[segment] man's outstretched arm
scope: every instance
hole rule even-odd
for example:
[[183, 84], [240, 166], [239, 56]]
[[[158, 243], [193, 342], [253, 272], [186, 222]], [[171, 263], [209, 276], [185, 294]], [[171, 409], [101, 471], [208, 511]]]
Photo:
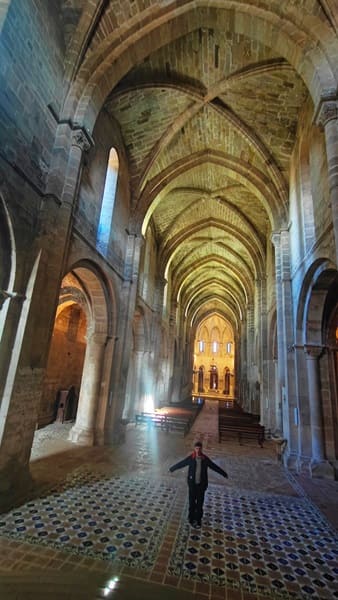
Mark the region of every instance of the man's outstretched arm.
[[220, 467], [215, 463], [209, 459], [208, 460], [208, 467], [214, 471], [217, 472], [223, 476], [223, 477], [228, 478], [228, 474]]
[[188, 457], [169, 467], [169, 471], [172, 472], [173, 472], [178, 469], [182, 468], [188, 465], [189, 463], [190, 456], [188, 456]]

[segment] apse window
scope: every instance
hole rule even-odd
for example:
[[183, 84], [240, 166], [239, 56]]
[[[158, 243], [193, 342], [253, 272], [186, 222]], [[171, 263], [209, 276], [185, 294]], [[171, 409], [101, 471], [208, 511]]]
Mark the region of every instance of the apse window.
[[213, 353], [217, 353], [218, 351], [218, 343], [217, 341], [213, 341], [212, 344], [212, 351]]
[[230, 342], [229, 341], [226, 345], [226, 352], [229, 354], [231, 354], [232, 348], [232, 343]]
[[108, 248], [111, 230], [113, 213], [116, 191], [119, 166], [119, 161], [117, 152], [115, 148], [111, 148], [109, 155], [104, 190], [101, 207], [99, 222], [97, 232], [96, 246], [99, 252], [105, 256], [107, 255]]

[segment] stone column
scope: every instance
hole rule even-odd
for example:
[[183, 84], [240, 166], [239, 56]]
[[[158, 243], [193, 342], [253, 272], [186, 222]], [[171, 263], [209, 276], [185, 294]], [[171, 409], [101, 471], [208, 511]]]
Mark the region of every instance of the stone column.
[[144, 366], [145, 354], [143, 350], [137, 350], [133, 352], [133, 358], [134, 362], [133, 366], [134, 376], [134, 396], [133, 400], [134, 404], [134, 412], [139, 413], [147, 410], [144, 406], [144, 387], [143, 372]]
[[182, 374], [179, 360], [180, 356], [180, 350], [179, 345], [180, 341], [177, 337], [177, 333], [178, 329], [177, 325], [178, 311], [178, 303], [174, 299], [171, 303], [170, 311], [169, 324], [170, 360], [171, 358], [171, 384], [169, 392], [169, 401], [174, 403], [179, 401], [179, 397], [181, 386], [181, 376]]
[[338, 263], [338, 101], [336, 92], [331, 93], [321, 99], [317, 112], [316, 117], [317, 124], [323, 127], [325, 135], [327, 161], [328, 165], [328, 179], [330, 199], [335, 238], [336, 252], [336, 258]]
[[277, 319], [278, 370], [278, 375], [280, 390], [279, 396], [276, 400], [276, 415], [281, 412], [283, 431], [283, 436], [288, 442], [286, 458], [290, 467], [298, 465], [299, 455], [299, 430], [294, 418], [295, 412], [298, 408], [295, 362], [294, 353], [289, 351], [294, 345], [293, 312], [293, 303], [291, 287], [289, 229], [285, 227], [272, 234], [272, 241], [275, 247], [276, 285]]
[[276, 311], [277, 333], [277, 354], [278, 352], [277, 369], [275, 406], [276, 422], [276, 429], [281, 434], [283, 429], [282, 414], [282, 391], [285, 386], [285, 364], [284, 347], [283, 318], [282, 295], [281, 257], [281, 247], [280, 232], [273, 232], [271, 239], [275, 249], [275, 267], [276, 289]]
[[165, 278], [158, 276], [155, 281], [154, 308], [155, 313], [154, 313], [152, 321], [152, 350], [154, 386], [154, 398], [155, 406], [160, 405], [165, 400], [161, 394], [160, 390], [162, 373], [163, 373], [162, 364], [163, 360], [162, 333], [161, 326], [162, 328], [164, 292], [167, 281]]
[[269, 418], [266, 409], [266, 400], [268, 392], [268, 368], [267, 345], [267, 311], [266, 288], [266, 277], [258, 279], [256, 283], [258, 287], [259, 295], [259, 305], [260, 323], [259, 321], [260, 331], [259, 341], [260, 349], [260, 359], [258, 367], [260, 374], [260, 409], [261, 423], [267, 427], [269, 427]]
[[254, 386], [256, 379], [256, 366], [254, 362], [254, 306], [252, 302], [247, 305], [246, 334], [246, 342], [247, 340], [246, 348], [247, 354], [246, 358], [247, 366], [247, 393], [242, 407], [248, 412], [253, 412]]
[[[128, 371], [130, 367], [132, 347], [132, 328], [136, 302], [138, 273], [140, 258], [140, 254], [144, 238], [140, 235], [130, 233], [128, 237], [124, 275], [124, 281], [122, 285], [122, 290], [120, 298], [120, 308], [118, 318], [117, 338], [115, 347], [112, 367], [110, 387], [110, 400], [105, 420], [104, 429], [104, 435], [105, 443], [110, 445], [121, 442], [124, 438], [125, 433], [123, 419], [122, 419], [126, 394]], [[131, 405], [129, 410], [132, 411]]]
[[81, 383], [80, 394], [76, 422], [71, 431], [69, 437], [70, 441], [74, 442], [81, 445], [93, 445], [95, 441], [96, 413], [99, 402], [100, 386], [107, 338], [105, 334], [92, 333], [88, 335], [86, 353], [83, 368], [83, 377]]
[[307, 345], [303, 347], [306, 354], [306, 360], [308, 380], [309, 405], [310, 413], [311, 440], [312, 444], [312, 459], [310, 469], [312, 476], [333, 478], [334, 475], [332, 466], [326, 461], [325, 457], [323, 421], [320, 390], [319, 369], [319, 359], [323, 351], [322, 347]]
[[235, 342], [235, 378], [237, 383], [238, 393], [237, 399], [239, 402], [241, 407], [244, 408], [248, 405], [247, 397], [248, 393], [248, 375], [249, 371], [248, 354], [248, 334], [247, 319], [248, 315], [244, 312], [240, 333], [241, 342], [239, 345], [237, 334], [236, 335], [237, 338]]
[[156, 364], [157, 364], [161, 354], [161, 350], [160, 346], [161, 342], [161, 333], [162, 315], [163, 307], [164, 291], [167, 280], [162, 277], [157, 277], [155, 281], [155, 288], [153, 308], [154, 310], [154, 316], [152, 320], [152, 346]]
[[23, 303], [17, 329], [13, 329], [13, 340], [7, 340], [12, 353], [7, 372], [3, 374], [6, 403], [2, 410], [2, 430], [0, 444], [0, 506], [8, 505], [29, 479], [29, 461], [48, 356], [55, 315], [68, 247], [72, 223], [72, 212], [78, 184], [81, 173], [83, 151], [91, 146], [89, 135], [78, 127], [74, 133], [71, 146], [71, 133], [70, 124], [64, 124], [58, 128], [61, 133], [57, 137], [54, 150], [59, 159], [51, 169], [53, 175], [48, 183], [29, 251], [27, 269], [31, 268], [30, 279], [22, 284], [22, 291], [26, 297]]

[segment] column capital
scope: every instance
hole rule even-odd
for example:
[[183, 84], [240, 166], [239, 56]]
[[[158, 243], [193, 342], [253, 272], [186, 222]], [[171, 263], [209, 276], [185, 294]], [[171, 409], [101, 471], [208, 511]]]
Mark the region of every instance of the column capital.
[[306, 358], [311, 359], [318, 359], [324, 351], [324, 347], [322, 346], [313, 345], [309, 344], [305, 344], [304, 347], [304, 351], [306, 355]]
[[316, 111], [314, 120], [317, 125], [324, 127], [329, 121], [338, 119], [338, 100], [336, 92], [332, 91], [324, 96], [322, 96], [320, 100]]
[[157, 276], [155, 280], [156, 285], [160, 287], [164, 288], [165, 286], [168, 282], [165, 278], [161, 276]]
[[125, 229], [126, 233], [128, 237], [128, 242], [134, 246], [140, 247], [141, 249], [145, 242], [145, 238], [143, 234], [139, 232], [133, 230]]
[[78, 126], [73, 128], [72, 135], [72, 146], [75, 146], [81, 149], [82, 152], [89, 152], [90, 148], [94, 146], [94, 141], [92, 137], [89, 132], [83, 127]]
[[89, 327], [87, 333], [86, 339], [87, 337], [87, 343], [91, 343], [99, 345], [103, 345], [102, 346], [106, 344], [108, 339], [107, 333], [99, 332], [92, 330]]
[[270, 237], [271, 241], [275, 247], [279, 247], [280, 245], [280, 232], [278, 231], [273, 231]]
[[280, 229], [273, 231], [272, 232], [270, 238], [273, 244], [276, 248], [280, 247], [281, 243], [282, 235], [284, 234], [288, 234], [290, 230], [290, 224], [278, 228]]

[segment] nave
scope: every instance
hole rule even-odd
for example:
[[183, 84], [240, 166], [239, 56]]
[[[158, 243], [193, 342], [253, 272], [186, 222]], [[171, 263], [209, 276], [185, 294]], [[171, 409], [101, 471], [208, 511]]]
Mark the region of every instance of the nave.
[[[237, 441], [217, 442], [218, 414], [216, 401], [207, 401], [188, 436], [128, 425], [126, 442], [118, 447], [75, 448], [67, 439], [69, 425], [53, 424], [37, 432], [32, 452], [31, 471], [36, 485], [32, 495], [0, 518], [0, 595], [2, 599], [35, 600], [46, 597], [73, 600], [101, 598], [124, 600], [160, 598], [170, 600], [255, 600], [264, 598], [325, 599], [338, 598], [337, 569], [338, 544], [336, 506], [338, 482], [305, 479], [288, 471], [277, 461], [274, 441], [266, 441], [262, 449], [251, 440], [240, 446]], [[186, 470], [169, 475], [168, 467], [189, 453], [196, 439], [203, 441], [204, 452], [229, 473], [228, 481], [210, 471], [202, 530], [196, 530], [188, 526]]]

